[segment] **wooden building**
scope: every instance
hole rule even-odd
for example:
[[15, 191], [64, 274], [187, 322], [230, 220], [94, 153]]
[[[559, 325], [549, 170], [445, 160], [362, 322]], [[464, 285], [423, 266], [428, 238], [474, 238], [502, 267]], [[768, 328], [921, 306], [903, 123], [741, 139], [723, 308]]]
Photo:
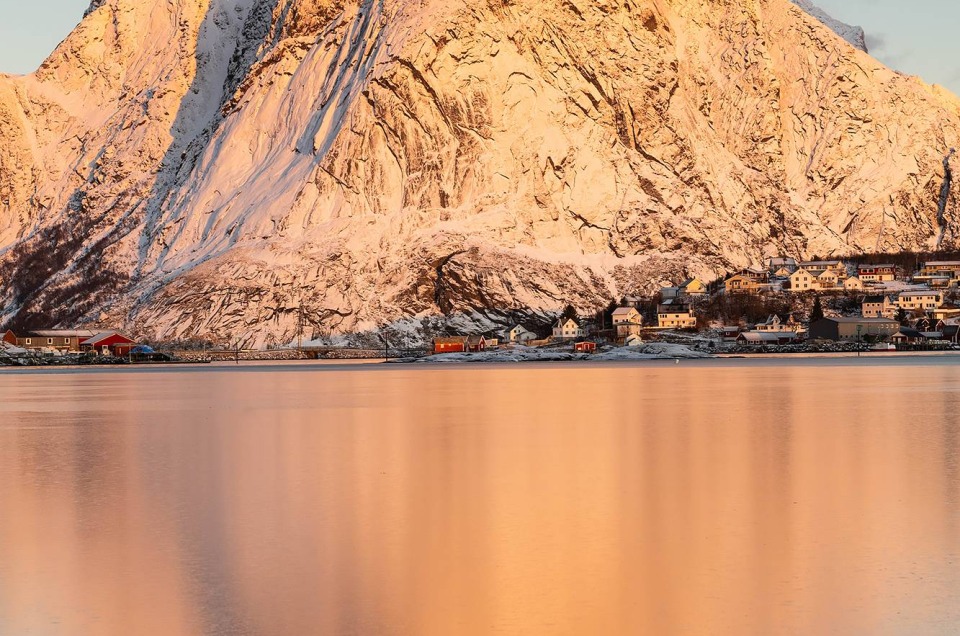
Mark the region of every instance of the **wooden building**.
[[592, 342], [577, 342], [574, 346], [575, 352], [582, 353], [595, 353], [597, 349], [596, 343]]
[[[57, 351], [63, 353], [77, 353], [81, 351], [81, 342], [96, 335], [93, 331], [87, 330], [39, 330], [29, 332], [22, 336], [16, 336], [16, 346], [30, 351]], [[13, 335], [9, 331], [4, 340], [8, 342], [7, 338]]]
[[118, 357], [125, 357], [129, 355], [132, 349], [139, 345], [136, 341], [126, 336], [115, 331], [106, 331], [81, 341], [80, 345], [81, 351], [95, 352], [101, 355], [110, 355]]
[[434, 339], [434, 354], [457, 353], [463, 353], [467, 352], [467, 346], [468, 338], [465, 336], [456, 336], [452, 337], [442, 337]]

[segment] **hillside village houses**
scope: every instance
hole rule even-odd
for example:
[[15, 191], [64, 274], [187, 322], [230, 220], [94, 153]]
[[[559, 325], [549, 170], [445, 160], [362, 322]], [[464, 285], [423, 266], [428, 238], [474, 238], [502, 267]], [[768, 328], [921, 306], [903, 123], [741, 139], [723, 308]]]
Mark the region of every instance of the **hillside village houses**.
[[[960, 335], [960, 306], [949, 303], [944, 288], [930, 284], [933, 279], [947, 287], [960, 284], [960, 261], [935, 261], [922, 264], [913, 275], [905, 275], [899, 267], [891, 263], [849, 265], [840, 260], [814, 260], [801, 262], [789, 257], [768, 258], [767, 269], [748, 267], [727, 278], [717, 294], [813, 293], [826, 292], [863, 294], [857, 299], [860, 316], [829, 316], [817, 322], [816, 330], [796, 315], [771, 313], [763, 322], [719, 326], [717, 338], [723, 342], [757, 346], [802, 342], [808, 339], [850, 341], [859, 338], [869, 342], [881, 341], [914, 346], [929, 343], [954, 343]], [[587, 328], [575, 318], [566, 317], [553, 324], [551, 339], [538, 340], [534, 330], [519, 324], [510, 329], [505, 339], [506, 343], [539, 346], [561, 343], [605, 340], [628, 345], [641, 343], [649, 330], [695, 330], [698, 326], [697, 306], [700, 300], [710, 298], [709, 288], [698, 278], [689, 278], [677, 285], [661, 288], [659, 298], [624, 297], [605, 319]], [[644, 311], [652, 311], [655, 306], [657, 319], [652, 327], [645, 324]], [[460, 347], [469, 352], [471, 345], [466, 339]]]

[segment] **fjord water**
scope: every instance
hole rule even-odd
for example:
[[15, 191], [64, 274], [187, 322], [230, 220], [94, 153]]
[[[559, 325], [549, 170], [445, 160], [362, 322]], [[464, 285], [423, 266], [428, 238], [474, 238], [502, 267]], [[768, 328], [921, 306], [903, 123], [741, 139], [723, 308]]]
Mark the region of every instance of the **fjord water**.
[[0, 373], [0, 634], [138, 635], [443, 634], [960, 634], [960, 367], [954, 359], [911, 358], [891, 360], [715, 361], [626, 365], [542, 365], [429, 367], [305, 365]]

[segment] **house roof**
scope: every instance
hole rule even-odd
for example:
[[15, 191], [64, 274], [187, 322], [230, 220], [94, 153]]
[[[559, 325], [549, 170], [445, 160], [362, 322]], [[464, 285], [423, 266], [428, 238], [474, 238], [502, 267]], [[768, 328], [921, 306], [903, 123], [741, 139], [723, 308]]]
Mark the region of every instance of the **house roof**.
[[915, 329], [905, 327], [901, 327], [896, 335], [902, 335], [909, 338], [920, 338], [924, 337], [922, 333]]
[[900, 293], [898, 297], [913, 297], [920, 296], [941, 295], [941, 292], [932, 290], [927, 290], [925, 291], [905, 291]]
[[822, 320], [835, 322], [839, 324], [899, 324], [894, 320], [882, 318], [845, 317], [830, 317], [822, 319]]
[[839, 260], [830, 260], [824, 261], [809, 261], [800, 263], [800, 266], [805, 268], [810, 267], [819, 267], [826, 268], [826, 267], [843, 265], [843, 261]]
[[436, 345], [466, 344], [469, 338], [465, 336], [452, 336], [450, 337], [439, 337], [434, 339], [435, 346]]
[[888, 301], [888, 297], [883, 295], [877, 296], [865, 296], [862, 301], [862, 304], [882, 304]]
[[484, 336], [480, 335], [480, 336], [473, 335], [467, 337], [467, 344], [472, 345], [478, 345], [486, 340]]
[[616, 317], [623, 316], [628, 316], [634, 313], [639, 313], [637, 309], [632, 307], [619, 307], [613, 312], [612, 316]]
[[555, 327], [562, 327], [566, 325], [571, 322], [579, 328], [579, 323], [572, 318], [560, 318], [555, 325]]
[[66, 337], [86, 338], [90, 338], [98, 334], [90, 330], [40, 330], [36, 331], [31, 331], [27, 336], [52, 338], [59, 337], [68, 338]]
[[131, 344], [135, 343], [135, 341], [115, 331], [106, 331], [98, 334], [92, 337], [82, 340], [80, 344], [87, 346], [97, 346], [104, 342], [114, 338], [118, 338]]

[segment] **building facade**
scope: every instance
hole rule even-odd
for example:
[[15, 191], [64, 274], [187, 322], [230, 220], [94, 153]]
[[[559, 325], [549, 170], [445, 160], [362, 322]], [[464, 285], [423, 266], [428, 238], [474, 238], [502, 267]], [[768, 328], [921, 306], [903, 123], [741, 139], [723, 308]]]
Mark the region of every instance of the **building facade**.
[[895, 335], [901, 326], [897, 321], [881, 318], [825, 318], [811, 324], [809, 328], [809, 338], [816, 340], [849, 341], [854, 342], [860, 340], [883, 340]]

